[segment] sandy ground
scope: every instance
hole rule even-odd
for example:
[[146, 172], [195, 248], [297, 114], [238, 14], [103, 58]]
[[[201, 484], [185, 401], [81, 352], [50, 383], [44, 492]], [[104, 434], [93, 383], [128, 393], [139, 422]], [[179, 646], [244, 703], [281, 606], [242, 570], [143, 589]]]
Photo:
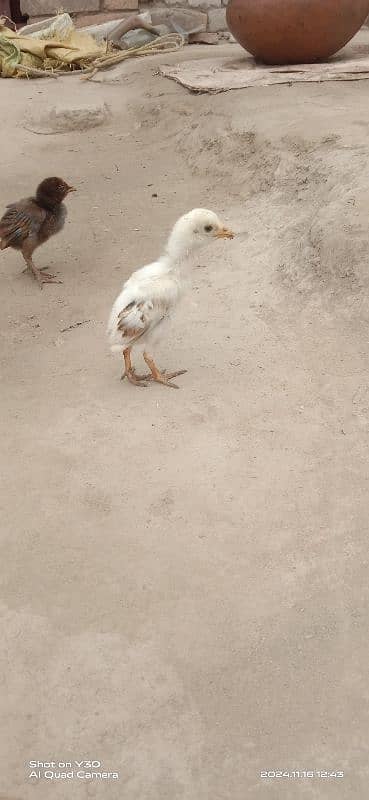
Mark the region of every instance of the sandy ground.
[[[37, 263], [57, 271], [65, 283], [40, 290], [22, 271], [20, 256], [10, 251], [1, 254], [1, 347], [2, 537], [2, 746], [0, 792], [1, 800], [246, 800], [360, 800], [367, 797], [369, 776], [367, 683], [369, 346], [368, 326], [369, 82], [332, 83], [248, 90], [212, 96], [194, 96], [156, 73], [162, 57], [128, 63], [115, 83], [82, 84], [78, 79], [1, 83], [1, 205], [32, 191], [41, 177], [58, 173], [79, 187], [69, 201], [70, 219], [64, 233], [40, 250]], [[164, 366], [189, 369], [178, 392], [156, 385], [141, 391], [119, 380], [121, 363], [107, 351], [104, 330], [112, 301], [131, 270], [157, 255], [167, 231], [179, 214], [199, 204], [211, 207], [241, 234], [204, 252], [191, 276], [192, 288], [157, 356]], [[55, 98], [64, 102], [106, 100], [113, 112], [111, 123], [84, 133], [40, 137], [22, 128], [23, 113], [43, 108]], [[120, 772], [120, 780], [29, 780], [29, 761], [98, 760], [106, 771]], [[345, 778], [260, 778], [261, 770], [343, 770]], [[209, 56], [208, 48], [192, 49], [180, 58]], [[231, 44], [216, 52], [235, 52]]]

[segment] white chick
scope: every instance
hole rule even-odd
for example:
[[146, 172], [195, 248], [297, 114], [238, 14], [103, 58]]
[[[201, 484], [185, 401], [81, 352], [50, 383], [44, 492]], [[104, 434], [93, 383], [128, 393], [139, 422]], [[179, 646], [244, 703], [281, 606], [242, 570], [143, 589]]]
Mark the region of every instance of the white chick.
[[[125, 368], [122, 379], [126, 377], [133, 385], [146, 386], [149, 380], [174, 388], [180, 388], [171, 380], [187, 371], [168, 372], [158, 368], [148, 348], [162, 333], [164, 320], [168, 318], [181, 295], [184, 287], [183, 269], [188, 263], [192, 253], [215, 239], [233, 238], [234, 234], [223, 225], [215, 213], [206, 209], [193, 209], [177, 221], [169, 237], [163, 254], [158, 260], [135, 271], [125, 283], [113, 306], [108, 325], [108, 335], [112, 351], [123, 352]], [[143, 349], [143, 357], [151, 372], [146, 375], [137, 375], [131, 361], [131, 352], [133, 348]]]

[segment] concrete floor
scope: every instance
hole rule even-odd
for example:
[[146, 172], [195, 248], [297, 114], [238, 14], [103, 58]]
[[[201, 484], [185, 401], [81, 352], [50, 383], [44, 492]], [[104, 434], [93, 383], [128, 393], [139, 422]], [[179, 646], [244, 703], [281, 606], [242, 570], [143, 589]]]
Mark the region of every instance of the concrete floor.
[[[82, 83], [75, 76], [57, 81], [1, 81], [1, 205], [33, 191], [40, 178], [59, 173], [79, 188], [69, 202], [69, 222], [62, 234], [39, 251], [37, 262], [59, 272], [65, 283], [40, 290], [22, 271], [20, 257], [9, 250], [1, 254], [1, 436], [3, 459], [1, 498], [2, 714], [0, 800], [297, 800], [364, 800], [368, 793], [368, 435], [369, 431], [368, 314], [369, 105], [367, 81], [274, 87], [208, 96], [193, 96], [156, 73], [162, 57], [126, 63], [116, 82]], [[130, 271], [156, 256], [177, 215], [200, 204], [212, 207], [241, 235], [204, 252], [189, 277], [191, 288], [157, 357], [166, 367], [189, 368], [177, 393], [156, 385], [140, 391], [119, 381], [121, 362], [108, 354], [104, 331], [111, 304]], [[57, 98], [61, 102], [108, 102], [114, 115], [108, 125], [82, 133], [40, 137], [22, 127], [25, 112], [36, 114]], [[95, 771], [119, 772], [119, 778], [88, 780], [84, 764], [69, 778], [30, 777], [29, 761], [80, 762], [85, 759], [102, 763]], [[291, 772], [291, 777], [261, 778], [263, 770]], [[207, 48], [193, 48], [180, 58], [209, 56]], [[324, 771], [344, 773], [344, 777], [324, 777]], [[235, 52], [229, 44], [215, 52]]]

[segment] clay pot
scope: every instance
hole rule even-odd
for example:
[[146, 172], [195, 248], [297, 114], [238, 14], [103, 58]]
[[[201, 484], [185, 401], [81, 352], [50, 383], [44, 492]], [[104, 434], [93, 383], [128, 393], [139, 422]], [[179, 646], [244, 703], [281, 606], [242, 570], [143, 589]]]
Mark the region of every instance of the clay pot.
[[361, 27], [369, 13], [369, 0], [230, 0], [227, 9], [227, 23], [232, 34], [243, 47], [258, 59], [270, 64], [307, 63], [326, 59], [344, 46]]

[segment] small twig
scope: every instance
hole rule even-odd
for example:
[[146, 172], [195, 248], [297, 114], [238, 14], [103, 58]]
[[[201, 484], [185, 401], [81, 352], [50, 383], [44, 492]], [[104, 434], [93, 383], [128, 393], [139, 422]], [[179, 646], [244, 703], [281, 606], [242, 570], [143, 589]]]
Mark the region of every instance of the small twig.
[[87, 324], [92, 321], [90, 320], [82, 320], [84, 321], [79, 321], [68, 326], [60, 331], [61, 333], [66, 332], [72, 329], [76, 328], [85, 324]]

